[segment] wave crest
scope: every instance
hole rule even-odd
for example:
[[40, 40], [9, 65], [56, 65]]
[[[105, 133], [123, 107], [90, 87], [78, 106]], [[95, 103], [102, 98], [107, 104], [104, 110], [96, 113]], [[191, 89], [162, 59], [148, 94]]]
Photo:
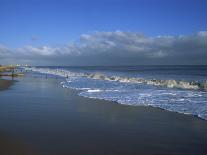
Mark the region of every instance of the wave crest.
[[24, 69], [42, 73], [55, 75], [63, 77], [84, 77], [93, 79], [100, 80], [114, 81], [124, 83], [139, 83], [144, 84], [157, 86], [171, 88], [187, 89], [192, 90], [201, 90], [206, 91], [207, 89], [207, 81], [203, 82], [193, 81], [181, 81], [172, 79], [170, 80], [151, 79], [147, 79], [135, 77], [130, 77], [112, 76], [108, 76], [102, 73], [80, 73], [72, 72], [67, 70], [59, 69], [40, 68], [30, 67], [32, 68], [26, 68]]
[[137, 78], [133, 77], [132, 78], [128, 77], [112, 76], [107, 76], [101, 73], [93, 73], [91, 74], [87, 74], [86, 76], [87, 78], [98, 79], [102, 80], [115, 81], [125, 83], [141, 83], [150, 85], [166, 87], [171, 88], [187, 89], [196, 90], [207, 90], [207, 81], [203, 82], [203, 83], [196, 81], [189, 81], [191, 82], [186, 81], [168, 80], [150, 79]]

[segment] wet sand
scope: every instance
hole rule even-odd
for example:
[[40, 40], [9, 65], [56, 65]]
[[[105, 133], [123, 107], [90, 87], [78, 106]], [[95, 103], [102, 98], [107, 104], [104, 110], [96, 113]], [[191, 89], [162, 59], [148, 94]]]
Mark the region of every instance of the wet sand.
[[[4, 132], [0, 132], [0, 154], [3, 155], [35, 155], [32, 151], [30, 147], [25, 144], [20, 140], [12, 136], [8, 135]], [[11, 86], [15, 83], [14, 82], [13, 80], [0, 79], [0, 91], [6, 90]], [[1, 98], [0, 97], [0, 103], [5, 102], [1, 100]]]
[[32, 148], [19, 139], [12, 137], [14, 136], [5, 135], [5, 133], [0, 133], [0, 154], [3, 155], [37, 155], [37, 154], [33, 152]]
[[60, 79], [57, 79], [36, 77], [28, 75], [12, 86], [12, 89], [0, 92], [0, 131], [18, 139], [27, 146], [31, 146], [33, 150], [39, 154], [50, 155], [115, 155], [188, 155], [206, 155], [207, 151], [207, 121], [189, 115], [185, 115], [150, 107], [137, 107], [122, 105], [112, 102], [81, 97], [77, 95], [77, 91], [63, 88], [59, 85]]
[[0, 92], [2, 90], [6, 90], [7, 89], [12, 85], [14, 81], [10, 80], [0, 79]]

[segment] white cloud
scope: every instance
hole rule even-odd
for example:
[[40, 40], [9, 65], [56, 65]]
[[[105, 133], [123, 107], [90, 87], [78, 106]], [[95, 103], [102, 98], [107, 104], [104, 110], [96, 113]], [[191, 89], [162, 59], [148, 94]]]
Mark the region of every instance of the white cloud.
[[148, 64], [207, 64], [207, 31], [201, 31], [195, 34], [189, 35], [169, 36], [165, 36], [149, 37], [141, 33], [126, 32], [118, 31], [113, 32], [97, 32], [90, 34], [85, 34], [81, 35], [79, 40], [68, 45], [63, 46], [59, 47], [45, 46], [40, 47], [26, 46], [19, 48], [14, 49], [0, 45], [0, 56], [1, 62], [5, 63], [9, 63], [25, 61], [34, 64], [38, 61], [42, 65], [47, 64], [54, 65], [58, 64], [67, 65], [115, 65]]
[[17, 53], [19, 53], [23, 55], [32, 55], [30, 56], [35, 55], [39, 55], [46, 56], [55, 55], [56, 53], [57, 48], [53, 48], [48, 46], [37, 47], [39, 48], [31, 46], [30, 46], [26, 46], [22, 48], [18, 48], [17, 51]]

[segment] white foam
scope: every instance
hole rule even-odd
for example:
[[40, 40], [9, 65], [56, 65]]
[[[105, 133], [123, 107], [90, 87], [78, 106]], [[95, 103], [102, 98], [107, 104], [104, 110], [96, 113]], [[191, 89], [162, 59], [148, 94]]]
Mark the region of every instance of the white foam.
[[186, 81], [168, 80], [151, 79], [147, 79], [131, 77], [126, 77], [112, 76], [108, 76], [104, 74], [100, 73], [90, 73], [92, 74], [77, 73], [66, 70], [60, 69], [39, 68], [32, 67], [30, 68], [26, 68], [24, 69], [29, 70], [41, 73], [54, 75], [68, 78], [69, 77], [85, 77], [93, 79], [100, 80], [114, 81], [124, 83], [134, 83], [138, 84], [141, 83], [149, 85], [159, 86], [163, 87], [174, 88], [186, 89], [193, 90], [207, 90], [207, 81], [206, 81], [202, 83], [194, 81], [189, 81], [191, 82]]
[[81, 73], [77, 73], [66, 70], [61, 69], [57, 69], [43, 68], [38, 68], [34, 67], [28, 68], [25, 67], [25, 70], [34, 71], [32, 72], [37, 72], [41, 73], [46, 74], [54, 75], [62, 77], [67, 77], [65, 78], [70, 77], [83, 76], [83, 74]]
[[87, 90], [87, 92], [91, 93], [100, 92], [102, 91], [98, 89], [89, 89], [91, 90]]
[[91, 74], [87, 74], [86, 76], [87, 78], [98, 79], [102, 80], [115, 81], [123, 83], [140, 83], [157, 86], [172, 88], [188, 89], [191, 90], [207, 90], [207, 81], [203, 83], [198, 82], [194, 81], [189, 81], [191, 82], [185, 81], [167, 80], [151, 79], [147, 79], [131, 77], [132, 78], [128, 77], [111, 76], [107, 76], [103, 74], [99, 73], [93, 73]]

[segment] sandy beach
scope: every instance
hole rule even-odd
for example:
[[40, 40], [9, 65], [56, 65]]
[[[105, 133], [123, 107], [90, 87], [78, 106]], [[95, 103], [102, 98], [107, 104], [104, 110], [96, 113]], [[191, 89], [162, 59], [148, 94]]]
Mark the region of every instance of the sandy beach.
[[[0, 136], [1, 152], [3, 151], [4, 155], [23, 154], [28, 154], [28, 152], [37, 152], [34, 154], [55, 155], [66, 155], [70, 154], [77, 155], [117, 155], [135, 155], [139, 154], [146, 155], [196, 155], [205, 155], [207, 151], [207, 121], [188, 115], [171, 112], [150, 107], [138, 106], [128, 106], [102, 100], [91, 99], [78, 96], [76, 91], [70, 89], [62, 88], [59, 84], [62, 79], [50, 78], [46, 79], [42, 76], [32, 76], [28, 74], [22, 79], [16, 79], [20, 82], [15, 83], [11, 88], [0, 92], [0, 133], [5, 133], [1, 135], [8, 135], [5, 141], [5, 136]], [[1, 86], [8, 87], [10, 82], [1, 80]]]

